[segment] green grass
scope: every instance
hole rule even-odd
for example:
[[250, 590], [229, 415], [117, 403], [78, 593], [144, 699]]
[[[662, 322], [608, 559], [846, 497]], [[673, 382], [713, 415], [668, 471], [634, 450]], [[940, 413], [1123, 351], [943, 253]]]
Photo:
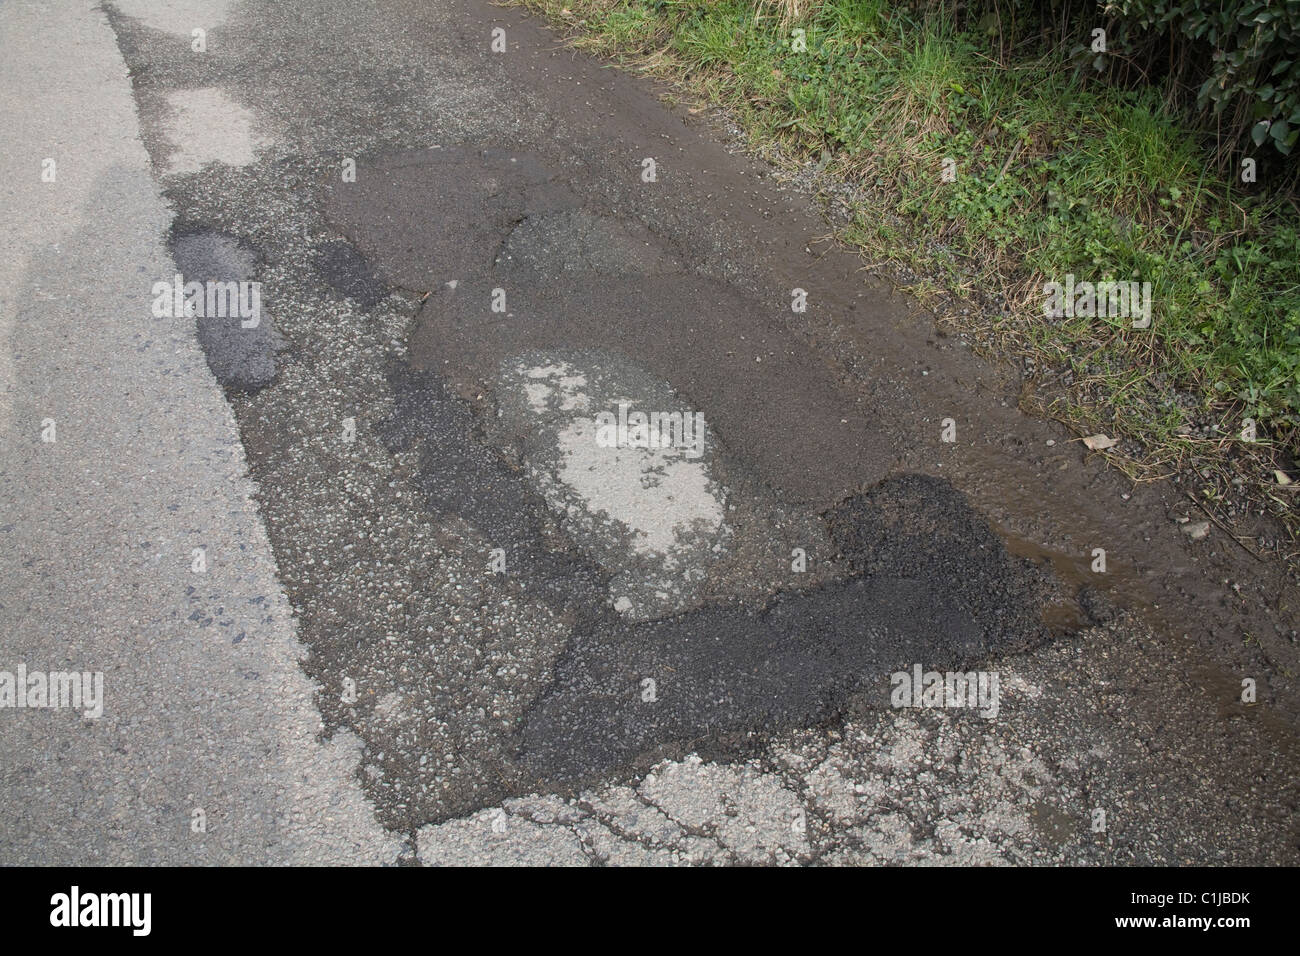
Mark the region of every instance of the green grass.
[[[580, 45], [633, 56], [733, 112], [757, 142], [774, 141], [795, 157], [831, 154], [831, 172], [866, 189], [867, 197], [842, 238], [861, 245], [871, 260], [904, 264], [939, 287], [986, 301], [1001, 293], [1008, 311], [989, 320], [996, 341], [1075, 372], [1076, 392], [1054, 412], [1077, 423], [1138, 439], [1145, 468], [1185, 456], [1189, 422], [1216, 422], [1224, 432], [1217, 451], [1231, 457], [1241, 418], [1254, 418], [1266, 443], [1295, 454], [1300, 427], [1300, 239], [1294, 201], [1215, 172], [1195, 135], [1164, 109], [1157, 91], [1135, 92], [1079, 82], [1061, 54], [1044, 49], [1001, 66], [984, 37], [961, 33], [939, 13], [922, 16], [883, 0], [829, 0], [795, 23], [756, 14], [753, 0], [521, 0], [569, 25]], [[1153, 284], [1153, 328], [1139, 332], [1120, 319], [1048, 319], [1043, 313], [1042, 283], [1077, 278], [1149, 281]], [[944, 157], [956, 161], [956, 182], [941, 182]], [[792, 50], [793, 29], [803, 29], [807, 51]], [[1177, 405], [1168, 399], [1176, 389], [1186, 398]]]

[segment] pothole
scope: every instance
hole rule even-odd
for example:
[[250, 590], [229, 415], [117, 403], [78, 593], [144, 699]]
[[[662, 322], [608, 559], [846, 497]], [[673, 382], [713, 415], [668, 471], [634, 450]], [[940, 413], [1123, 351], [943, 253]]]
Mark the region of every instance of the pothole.
[[[178, 305], [183, 305], [185, 315], [195, 318], [198, 339], [212, 373], [223, 386], [253, 391], [274, 382], [277, 372], [277, 352], [286, 346], [276, 329], [262, 296], [261, 283], [256, 280], [257, 253], [235, 237], [212, 229], [176, 233], [170, 245], [180, 279], [173, 279], [173, 293], [177, 282], [181, 283]], [[172, 307], [171, 312], [178, 316], [183, 309]]]
[[505, 241], [495, 263], [498, 268], [523, 268], [548, 278], [572, 274], [631, 275], [650, 276], [680, 271], [677, 260], [661, 248], [656, 237], [640, 224], [618, 220], [596, 214], [584, 209], [572, 209], [526, 218], [513, 229]]
[[523, 454], [527, 472], [570, 537], [609, 572], [611, 605], [627, 620], [644, 620], [677, 612], [696, 604], [710, 565], [728, 550], [732, 530], [725, 520], [728, 496], [721, 480], [721, 456], [718, 442], [703, 415], [668, 386], [618, 355], [595, 353], [529, 353], [504, 367], [498, 392], [504, 426], [524, 436]]

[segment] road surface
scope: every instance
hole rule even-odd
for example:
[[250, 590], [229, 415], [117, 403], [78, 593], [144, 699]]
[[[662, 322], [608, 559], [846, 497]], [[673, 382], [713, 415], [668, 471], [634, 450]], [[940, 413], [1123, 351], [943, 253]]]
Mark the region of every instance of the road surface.
[[[1015, 370], [987, 362], [830, 242], [809, 198], [743, 149], [721, 118], [666, 105], [651, 84], [563, 47], [539, 20], [476, 0], [9, 2], [0, 7], [0, 96], [6, 120], [0, 357], [0, 671], [103, 673], [103, 714], [0, 705], [0, 863], [1296, 863], [1296, 590], [1285, 570], [1256, 560], [1219, 530], [1193, 540], [1179, 520], [1202, 518], [1175, 485], [1131, 486], [1058, 427], [1022, 413]], [[176, 279], [239, 288], [240, 314], [188, 315], [157, 287]], [[916, 671], [976, 675], [964, 706], [897, 706]]]

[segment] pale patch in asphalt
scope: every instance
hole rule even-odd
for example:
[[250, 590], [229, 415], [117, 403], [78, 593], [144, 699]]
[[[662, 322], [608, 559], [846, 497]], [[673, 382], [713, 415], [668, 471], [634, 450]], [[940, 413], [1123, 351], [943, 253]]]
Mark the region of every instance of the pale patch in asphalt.
[[616, 356], [593, 353], [563, 361], [539, 353], [508, 366], [503, 415], [523, 433], [528, 474], [575, 542], [612, 574], [610, 600], [615, 610], [631, 620], [644, 620], [692, 607], [709, 565], [718, 558], [731, 531], [726, 522], [726, 493], [716, 474], [718, 460], [707, 421], [696, 435], [699, 447], [604, 447], [598, 440], [598, 414], [617, 414], [621, 401], [636, 411], [691, 414], [695, 411], [667, 385]]
[[601, 447], [596, 438], [597, 426], [594, 419], [578, 418], [558, 435], [563, 461], [555, 475], [593, 512], [602, 513], [627, 526], [634, 533], [632, 544], [638, 553], [662, 555], [671, 567], [677, 564], [674, 553], [687, 545], [692, 532], [716, 533], [723, 521], [722, 501], [713, 494], [702, 462], [687, 459], [681, 451], [668, 449]]
[[579, 374], [568, 374], [570, 368], [565, 362], [555, 365], [537, 367], [526, 370], [526, 375], [533, 380], [524, 385], [532, 409], [540, 414], [546, 412], [552, 397], [558, 394], [560, 409], [565, 411], [581, 409], [586, 410], [589, 403], [586, 395], [578, 390], [587, 385], [587, 378]]
[[189, 37], [194, 29], [210, 30], [226, 19], [233, 0], [114, 0], [112, 6], [125, 16], [137, 19], [149, 27], [176, 35]]
[[169, 113], [165, 137], [173, 148], [167, 170], [169, 174], [193, 173], [214, 162], [232, 166], [244, 166], [254, 163], [256, 150], [268, 144], [253, 132], [255, 114], [234, 101], [221, 89], [210, 87], [175, 92], [168, 95]]

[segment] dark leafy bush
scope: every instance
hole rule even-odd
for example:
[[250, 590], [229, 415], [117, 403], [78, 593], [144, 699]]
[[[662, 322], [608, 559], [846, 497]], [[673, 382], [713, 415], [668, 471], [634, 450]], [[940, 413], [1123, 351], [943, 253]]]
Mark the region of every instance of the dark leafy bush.
[[1205, 75], [1196, 92], [1196, 106], [1223, 121], [1237, 139], [1248, 133], [1256, 146], [1268, 144], [1284, 155], [1290, 154], [1300, 134], [1300, 0], [1120, 0], [1110, 8], [1145, 32], [1176, 36], [1177, 56], [1187, 58], [1172, 73], [1176, 78], [1192, 63]]
[[[1159, 90], [1169, 105], [1183, 107], [1187, 116], [1210, 136], [1217, 164], [1224, 170], [1248, 153], [1294, 175], [1298, 169], [1293, 154], [1300, 135], [1300, 0], [913, 0], [913, 7], [928, 15], [950, 16], [975, 33], [988, 35], [1003, 64], [1036, 53], [1063, 57], [1073, 62], [1079, 75], [1132, 88], [1149, 87]], [[1093, 30], [1104, 29], [1105, 52], [1098, 52]]]

